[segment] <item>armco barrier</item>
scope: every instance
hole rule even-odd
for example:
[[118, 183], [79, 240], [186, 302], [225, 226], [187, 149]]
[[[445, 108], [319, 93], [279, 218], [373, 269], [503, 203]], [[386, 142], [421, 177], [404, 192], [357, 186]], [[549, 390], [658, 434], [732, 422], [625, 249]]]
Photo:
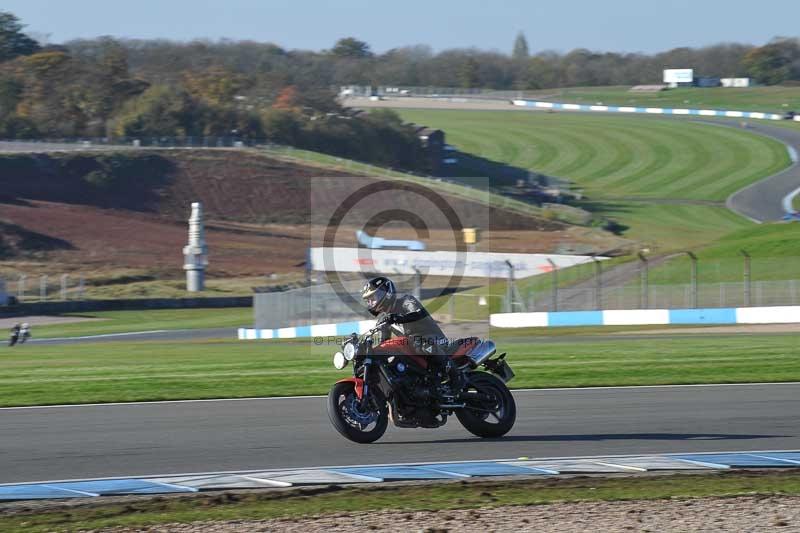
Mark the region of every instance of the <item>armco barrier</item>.
[[502, 328], [541, 327], [575, 326], [648, 325], [695, 324], [699, 325], [716, 324], [759, 324], [800, 323], [800, 306], [780, 306], [778, 307], [715, 308], [697, 309], [660, 309], [550, 312], [514, 313], [500, 313], [490, 315], [490, 326]]
[[334, 336], [339, 337], [349, 335], [353, 333], [361, 334], [366, 332], [375, 325], [375, 320], [367, 320], [330, 324], [324, 324], [290, 327], [275, 329], [260, 329], [238, 328], [238, 340], [282, 339], [320, 337], [329, 337]]
[[[773, 120], [781, 120], [785, 117], [781, 114], [747, 111], [715, 110], [705, 109], [670, 108], [644, 107], [601, 105], [578, 104], [525, 100], [512, 100], [514, 106], [533, 107], [542, 109], [576, 111], [616, 113], [632, 113], [666, 115], [742, 118]], [[793, 120], [800, 120], [797, 116]]]

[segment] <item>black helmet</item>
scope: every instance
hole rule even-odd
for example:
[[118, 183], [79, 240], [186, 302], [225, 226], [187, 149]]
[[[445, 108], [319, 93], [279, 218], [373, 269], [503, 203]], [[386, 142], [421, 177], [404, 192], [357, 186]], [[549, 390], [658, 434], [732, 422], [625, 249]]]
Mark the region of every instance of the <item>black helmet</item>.
[[374, 314], [387, 311], [394, 302], [396, 295], [396, 291], [395, 284], [388, 277], [377, 277], [368, 281], [361, 290], [361, 298], [365, 303], [370, 312]]

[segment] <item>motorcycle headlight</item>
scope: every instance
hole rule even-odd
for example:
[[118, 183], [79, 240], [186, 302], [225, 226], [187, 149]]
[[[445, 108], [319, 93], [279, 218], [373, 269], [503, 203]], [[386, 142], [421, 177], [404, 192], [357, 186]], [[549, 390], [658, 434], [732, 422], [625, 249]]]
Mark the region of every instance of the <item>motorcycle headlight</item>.
[[348, 362], [345, 358], [344, 354], [341, 352], [336, 352], [333, 357], [333, 363], [334, 367], [338, 370], [344, 369]]
[[356, 346], [352, 343], [347, 343], [344, 347], [343, 352], [344, 357], [348, 362], [354, 359], [356, 352]]

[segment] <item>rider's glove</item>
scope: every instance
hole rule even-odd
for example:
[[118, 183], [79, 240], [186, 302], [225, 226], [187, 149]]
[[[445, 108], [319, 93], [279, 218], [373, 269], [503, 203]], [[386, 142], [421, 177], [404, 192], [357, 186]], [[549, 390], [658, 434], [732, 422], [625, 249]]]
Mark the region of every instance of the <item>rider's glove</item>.
[[398, 315], [394, 313], [389, 313], [386, 318], [386, 322], [389, 324], [394, 324], [398, 323], [398, 321], [399, 315]]

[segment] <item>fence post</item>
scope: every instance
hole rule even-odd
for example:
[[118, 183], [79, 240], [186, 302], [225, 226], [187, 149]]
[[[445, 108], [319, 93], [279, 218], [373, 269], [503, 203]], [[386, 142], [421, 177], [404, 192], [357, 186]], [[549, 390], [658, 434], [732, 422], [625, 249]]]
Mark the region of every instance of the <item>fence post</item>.
[[646, 310], [649, 306], [649, 265], [647, 259], [641, 251], [638, 255], [640, 262], [640, 275], [641, 279], [640, 300], [640, 307]]
[[692, 251], [688, 251], [684, 253], [686, 253], [689, 257], [691, 261], [691, 302], [692, 308], [698, 308], [698, 291], [697, 268], [698, 258]]
[[20, 303], [24, 300], [25, 296], [26, 286], [26, 282], [27, 276], [23, 274], [24, 275], [20, 275], [17, 286], [17, 299]]
[[67, 297], [67, 288], [69, 275], [64, 273], [61, 277], [60, 281], [61, 289], [61, 300], [65, 302], [68, 298]]
[[85, 299], [84, 294], [85, 281], [83, 276], [81, 275], [79, 279], [78, 298], [78, 299], [82, 301]]
[[40, 277], [40, 301], [44, 301], [43, 302], [47, 300], [47, 286], [48, 276], [44, 275]]
[[421, 296], [421, 273], [419, 269], [413, 266], [414, 274], [414, 282], [413, 295], [420, 300]]
[[595, 288], [595, 308], [599, 310], [603, 310], [602, 293], [602, 289], [603, 285], [602, 280], [602, 263], [597, 257], [593, 255], [592, 259], [595, 265], [595, 275], [596, 279]]
[[506, 312], [511, 313], [514, 311], [514, 266], [510, 261], [506, 260], [505, 262], [509, 270], [509, 274], [507, 279], [506, 292]]
[[744, 250], [740, 250], [740, 252], [744, 258], [744, 304], [747, 308], [751, 306], [751, 257], [748, 252]]
[[547, 262], [551, 265], [552, 281], [552, 300], [551, 309], [554, 313], [558, 311], [558, 270], [556, 264], [549, 258], [547, 258]]

